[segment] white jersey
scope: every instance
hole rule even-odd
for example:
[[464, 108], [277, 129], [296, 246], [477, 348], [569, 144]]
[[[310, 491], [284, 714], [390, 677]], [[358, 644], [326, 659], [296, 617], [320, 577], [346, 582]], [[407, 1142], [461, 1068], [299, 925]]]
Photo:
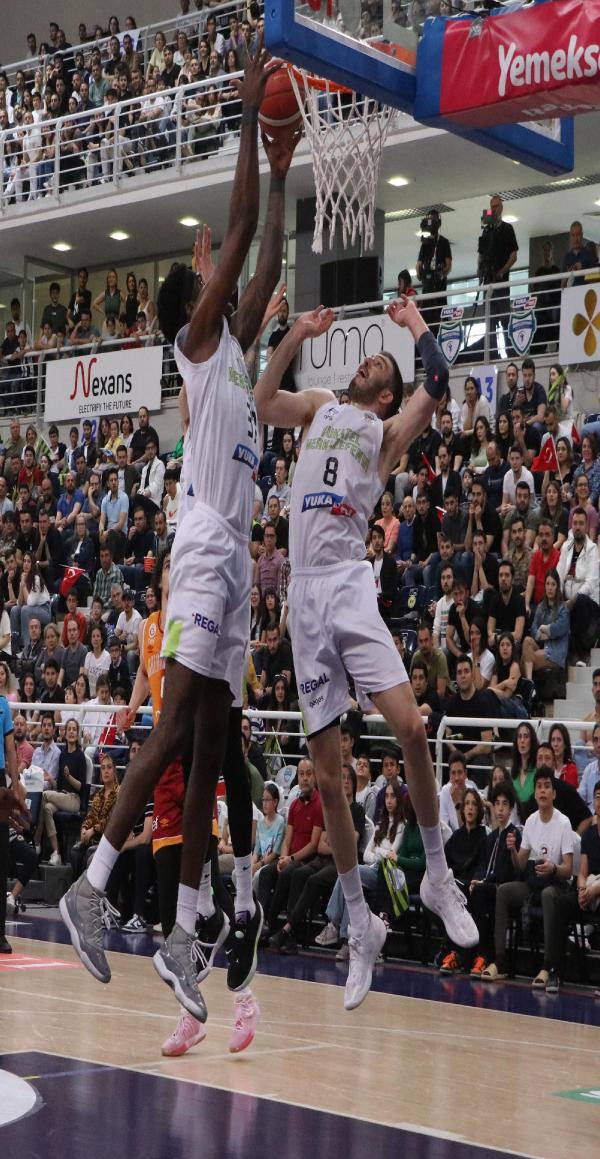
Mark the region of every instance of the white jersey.
[[293, 477], [289, 529], [289, 545], [292, 576], [299, 569], [323, 567], [364, 558], [368, 520], [384, 488], [377, 470], [383, 435], [383, 423], [375, 414], [352, 405], [341, 405], [331, 401], [319, 408], [305, 437]]
[[187, 511], [193, 504], [193, 489], [191, 481], [192, 464], [191, 445], [189, 431], [189, 427], [184, 434], [182, 464], [180, 476], [180, 498], [178, 519], [181, 524]]
[[187, 496], [213, 510], [239, 533], [249, 534], [252, 519], [255, 481], [259, 463], [259, 432], [253, 392], [240, 345], [230, 334], [227, 321], [223, 318], [221, 337], [217, 350], [206, 362], [192, 363], [183, 352], [187, 327], [178, 333], [174, 347], [176, 363], [186, 386], [189, 415], [189, 462], [184, 454], [184, 473]]

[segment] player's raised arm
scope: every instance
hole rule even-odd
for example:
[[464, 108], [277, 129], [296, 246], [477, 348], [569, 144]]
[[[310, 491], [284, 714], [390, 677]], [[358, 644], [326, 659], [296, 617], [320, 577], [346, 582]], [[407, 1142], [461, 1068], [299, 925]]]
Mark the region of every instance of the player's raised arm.
[[267, 211], [255, 273], [242, 295], [239, 306], [230, 323], [230, 330], [238, 340], [244, 352], [252, 345], [260, 328], [265, 311], [281, 273], [284, 232], [285, 184], [292, 157], [301, 135], [296, 126], [292, 125], [285, 134], [278, 134], [276, 139], [270, 140], [263, 134], [262, 141], [271, 169], [271, 175]]
[[424, 384], [417, 389], [400, 414], [385, 421], [383, 440], [379, 464], [379, 474], [381, 479], [387, 480], [391, 471], [411, 444], [422, 432], [429, 423], [437, 404], [447, 390], [449, 378], [447, 365], [438, 344], [412, 299], [403, 298], [389, 304], [386, 311], [395, 323], [410, 330], [414, 338], [426, 375]]
[[311, 389], [294, 394], [279, 389], [285, 371], [306, 339], [320, 336], [330, 328], [334, 319], [333, 310], [318, 307], [313, 311], [300, 316], [273, 353], [255, 388], [255, 400], [259, 422], [284, 427], [306, 426], [312, 419], [318, 408], [326, 402], [335, 400], [335, 396], [329, 390]]
[[242, 101], [242, 110], [240, 144], [230, 204], [228, 225], [221, 248], [219, 264], [196, 303], [187, 332], [184, 354], [193, 363], [207, 360], [216, 351], [220, 338], [222, 318], [236, 286], [257, 227], [259, 210], [258, 133], [258, 114], [267, 78], [281, 66], [270, 61], [260, 39], [256, 55], [248, 59], [243, 79], [235, 82]]

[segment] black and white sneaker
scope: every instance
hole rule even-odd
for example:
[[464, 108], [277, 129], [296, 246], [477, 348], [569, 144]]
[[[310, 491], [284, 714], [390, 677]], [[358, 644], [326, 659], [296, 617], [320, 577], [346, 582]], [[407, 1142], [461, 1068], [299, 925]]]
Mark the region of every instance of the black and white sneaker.
[[249, 985], [256, 971], [257, 963], [257, 950], [263, 924], [263, 912], [260, 903], [256, 899], [254, 915], [250, 916], [247, 911], [241, 914], [236, 914], [235, 924], [230, 932], [225, 945], [225, 950], [228, 961], [228, 971], [227, 984], [229, 989], [234, 992], [242, 990]]
[[230, 929], [230, 920], [218, 904], [214, 914], [208, 918], [199, 917], [196, 929], [197, 940], [202, 950], [202, 955], [198, 960], [199, 971], [197, 977], [198, 983], [202, 982], [211, 971], [217, 952], [227, 939]]

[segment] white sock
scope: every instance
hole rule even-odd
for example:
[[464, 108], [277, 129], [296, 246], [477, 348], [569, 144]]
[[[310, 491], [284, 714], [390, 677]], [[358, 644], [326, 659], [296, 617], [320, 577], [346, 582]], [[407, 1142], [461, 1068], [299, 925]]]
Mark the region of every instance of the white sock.
[[246, 911], [252, 917], [255, 912], [255, 904], [252, 889], [251, 854], [244, 857], [234, 857], [235, 881], [236, 890], [235, 905], [235, 913], [238, 915]]
[[177, 924], [188, 934], [193, 935], [195, 931], [196, 917], [196, 906], [198, 898], [198, 890], [191, 888], [180, 883], [178, 890], [176, 918]]
[[344, 896], [349, 916], [349, 923], [352, 927], [353, 932], [361, 934], [367, 927], [369, 920], [369, 909], [365, 900], [358, 865], [356, 865], [351, 869], [339, 875], [339, 880]]
[[441, 881], [446, 877], [448, 870], [440, 824], [432, 827], [419, 826], [427, 862], [427, 872], [432, 881]]
[[211, 863], [209, 861], [205, 863], [202, 873], [197, 903], [198, 913], [204, 918], [210, 918], [215, 912], [215, 907], [212, 893], [211, 878]]
[[87, 871], [87, 878], [93, 889], [104, 893], [110, 875], [120, 854], [108, 841], [103, 835]]

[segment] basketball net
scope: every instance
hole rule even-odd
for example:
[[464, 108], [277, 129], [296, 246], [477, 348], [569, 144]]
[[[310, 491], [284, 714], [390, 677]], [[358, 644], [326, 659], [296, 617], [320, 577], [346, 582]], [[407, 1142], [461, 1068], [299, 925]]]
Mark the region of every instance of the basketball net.
[[372, 249], [374, 242], [375, 203], [382, 150], [395, 110], [329, 81], [317, 78], [303, 69], [292, 67], [289, 71], [302, 116], [306, 137], [311, 148], [316, 196], [315, 226], [312, 247], [313, 253], [323, 253], [323, 233], [326, 226], [329, 230], [329, 248], [332, 248], [338, 223], [341, 229], [344, 248], [355, 243], [359, 235], [365, 249]]

